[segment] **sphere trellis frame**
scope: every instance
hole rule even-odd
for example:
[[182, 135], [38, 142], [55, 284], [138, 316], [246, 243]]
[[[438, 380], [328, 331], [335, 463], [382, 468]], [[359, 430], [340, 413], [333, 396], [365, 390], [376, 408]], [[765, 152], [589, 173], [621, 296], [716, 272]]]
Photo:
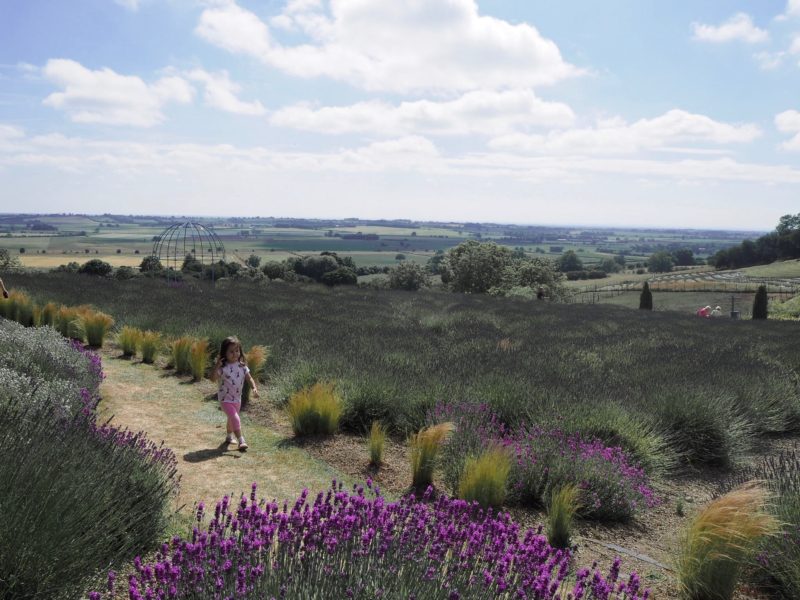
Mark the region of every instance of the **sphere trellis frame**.
[[225, 250], [222, 242], [215, 232], [211, 228], [195, 222], [186, 222], [178, 224], [173, 224], [162, 232], [156, 239], [153, 246], [152, 255], [158, 258], [162, 265], [167, 268], [180, 269], [187, 255], [191, 255], [201, 264], [212, 264], [225, 260]]

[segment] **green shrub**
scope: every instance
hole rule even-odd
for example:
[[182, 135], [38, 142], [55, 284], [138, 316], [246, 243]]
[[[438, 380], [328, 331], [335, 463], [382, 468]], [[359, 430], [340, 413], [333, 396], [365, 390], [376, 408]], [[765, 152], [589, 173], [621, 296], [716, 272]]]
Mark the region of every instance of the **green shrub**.
[[419, 491], [423, 491], [429, 486], [433, 484], [433, 474], [435, 469], [437, 456], [442, 445], [454, 428], [453, 423], [445, 422], [427, 428], [411, 436], [410, 440], [411, 456], [412, 486]]
[[754, 298], [752, 310], [752, 320], [766, 320], [768, 317], [768, 299], [766, 285], [760, 285], [758, 288]]
[[113, 268], [110, 264], [99, 259], [91, 259], [85, 263], [79, 268], [78, 272], [82, 274], [103, 277], [109, 276], [112, 272]]
[[502, 506], [505, 499], [507, 482], [511, 467], [511, 459], [508, 449], [497, 447], [492, 447], [483, 452], [480, 456], [467, 458], [460, 481], [459, 490], [459, 498], [469, 501], [477, 501], [483, 508]]
[[191, 344], [189, 350], [189, 367], [194, 381], [201, 381], [205, 376], [209, 361], [209, 343], [207, 339], [196, 339]]
[[382, 465], [386, 435], [386, 433], [379, 421], [374, 421], [371, 427], [368, 440], [368, 447], [370, 459], [370, 464], [374, 466]]
[[191, 374], [191, 357], [190, 359], [191, 347], [195, 340], [191, 337], [187, 336], [182, 336], [173, 340], [170, 346], [171, 358], [171, 363], [177, 374], [180, 375]]
[[86, 342], [91, 347], [97, 348], [102, 347], [106, 335], [110, 330], [114, 323], [113, 317], [101, 312], [87, 312], [81, 317], [81, 321], [85, 335]]
[[546, 530], [549, 544], [554, 547], [561, 548], [569, 548], [571, 541], [573, 520], [580, 507], [579, 500], [579, 488], [574, 485], [566, 485], [557, 489], [552, 490], [547, 509], [547, 523]]
[[137, 328], [127, 326], [123, 326], [117, 335], [117, 341], [122, 351], [124, 357], [131, 357], [135, 356], [142, 339], [142, 331]]
[[321, 434], [334, 434], [337, 430], [342, 409], [340, 397], [335, 393], [333, 383], [317, 383], [310, 387], [301, 389], [292, 395], [288, 402], [287, 409], [294, 433], [298, 436]]
[[639, 309], [646, 310], [653, 310], [653, 300], [652, 293], [649, 286], [648, 282], [644, 282], [639, 302]]
[[682, 597], [687, 600], [731, 600], [742, 569], [746, 566], [763, 537], [772, 533], [776, 528], [776, 520], [764, 511], [767, 496], [762, 488], [753, 485], [732, 491], [713, 501], [694, 518], [684, 533], [676, 566]]
[[153, 363], [161, 345], [161, 334], [150, 330], [142, 332], [140, 342], [142, 357], [142, 362], [149, 364]]

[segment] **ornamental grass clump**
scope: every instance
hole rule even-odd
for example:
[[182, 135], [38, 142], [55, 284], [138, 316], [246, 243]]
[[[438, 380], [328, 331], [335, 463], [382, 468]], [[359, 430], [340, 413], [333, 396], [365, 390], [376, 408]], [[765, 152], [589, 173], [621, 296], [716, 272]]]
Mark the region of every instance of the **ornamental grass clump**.
[[[262, 376], [268, 355], [268, 351], [266, 347], [261, 345], [253, 345], [245, 354], [245, 359], [251, 375], [256, 382]], [[249, 402], [252, 390], [248, 379], [246, 379], [243, 386], [242, 391], [241, 408], [245, 409]]]
[[26, 293], [17, 291], [13, 291], [5, 301], [5, 312], [4, 316], [10, 320], [14, 320], [24, 326], [29, 327], [33, 325], [33, 311], [34, 305]]
[[134, 357], [141, 342], [142, 331], [137, 328], [129, 326], [123, 326], [117, 335], [117, 341], [122, 351], [122, 356], [127, 358]]
[[205, 376], [209, 363], [210, 354], [209, 341], [206, 339], [195, 339], [192, 343], [189, 349], [189, 354], [190, 370], [194, 381], [201, 381]]
[[143, 363], [149, 364], [153, 364], [161, 346], [162, 338], [161, 333], [148, 330], [141, 333], [140, 344]]
[[458, 497], [469, 502], [475, 501], [484, 508], [502, 506], [506, 497], [508, 476], [511, 468], [511, 458], [507, 448], [496, 446], [488, 449], [479, 456], [467, 458], [460, 481]]
[[333, 383], [318, 382], [310, 387], [306, 387], [292, 394], [287, 405], [287, 410], [295, 436], [300, 436], [321, 434], [326, 435], [335, 433], [338, 429], [339, 421], [342, 411], [342, 403], [340, 397], [335, 391]]
[[412, 485], [416, 490], [420, 491], [433, 484], [433, 475], [436, 465], [437, 456], [443, 443], [454, 429], [454, 424], [450, 422], [444, 422], [426, 428], [411, 436], [409, 443], [411, 450], [410, 456], [412, 476]]
[[386, 431], [385, 430], [379, 421], [374, 421], [371, 426], [368, 439], [368, 449], [370, 460], [369, 464], [376, 467], [382, 465], [386, 435]]
[[[207, 519], [205, 506], [198, 504], [194, 526], [185, 539], [177, 536], [162, 545], [151, 563], [137, 557], [128, 584], [128, 597], [133, 600], [168, 597], [178, 600], [208, 598], [308, 598], [372, 600], [376, 598], [398, 599], [507, 600], [523, 598], [554, 600], [570, 596], [586, 600], [645, 600], [650, 592], [642, 590], [637, 573], [620, 578], [620, 560], [615, 560], [608, 574], [581, 568], [573, 573], [571, 551], [551, 548], [540, 531], [522, 530], [504, 513], [496, 514], [469, 503], [442, 495], [432, 501], [430, 488], [423, 502], [410, 495], [391, 503], [374, 491], [371, 495], [359, 487], [348, 493], [335, 483], [329, 491], [310, 498], [306, 489], [293, 504], [259, 501], [254, 483], [249, 498], [242, 496], [238, 503], [224, 496]], [[111, 593], [90, 592], [89, 600], [111, 599]]]
[[48, 326], [55, 327], [59, 308], [57, 304], [53, 302], [47, 302], [42, 309], [40, 321], [40, 325], [44, 326]]
[[551, 546], [559, 548], [568, 548], [571, 543], [573, 520], [579, 508], [579, 501], [580, 491], [577, 486], [569, 484], [552, 491], [547, 508], [547, 522], [546, 529], [548, 541]]
[[189, 336], [182, 336], [173, 340], [170, 346], [171, 362], [175, 370], [177, 375], [185, 375], [191, 373], [191, 347], [195, 340]]
[[685, 600], [728, 600], [732, 598], [742, 569], [750, 562], [759, 543], [776, 530], [776, 520], [765, 511], [767, 496], [763, 487], [753, 484], [734, 490], [713, 501], [694, 518], [684, 534], [676, 568], [682, 596]]
[[91, 347], [96, 348], [102, 347], [106, 336], [114, 324], [114, 320], [111, 316], [101, 312], [90, 311], [81, 316], [81, 320], [87, 344]]

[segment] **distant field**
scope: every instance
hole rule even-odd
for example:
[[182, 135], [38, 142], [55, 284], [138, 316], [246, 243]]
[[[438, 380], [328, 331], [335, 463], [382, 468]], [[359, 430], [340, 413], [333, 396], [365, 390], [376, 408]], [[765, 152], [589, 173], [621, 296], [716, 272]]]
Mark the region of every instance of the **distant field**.
[[800, 278], [800, 260], [787, 260], [766, 265], [744, 268], [740, 270], [749, 276], [754, 277], [796, 278]]

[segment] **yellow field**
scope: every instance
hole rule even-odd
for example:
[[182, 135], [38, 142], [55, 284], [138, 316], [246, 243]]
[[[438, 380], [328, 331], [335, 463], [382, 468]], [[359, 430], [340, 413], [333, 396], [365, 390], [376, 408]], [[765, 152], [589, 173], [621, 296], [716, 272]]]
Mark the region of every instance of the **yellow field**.
[[114, 267], [125, 266], [138, 267], [143, 257], [142, 255], [120, 254], [121, 255], [113, 254], [109, 255], [99, 254], [69, 254], [65, 255], [61, 254], [25, 254], [20, 256], [22, 267], [42, 269], [51, 269], [70, 262], [76, 262], [82, 265], [92, 259], [99, 259], [110, 264]]

